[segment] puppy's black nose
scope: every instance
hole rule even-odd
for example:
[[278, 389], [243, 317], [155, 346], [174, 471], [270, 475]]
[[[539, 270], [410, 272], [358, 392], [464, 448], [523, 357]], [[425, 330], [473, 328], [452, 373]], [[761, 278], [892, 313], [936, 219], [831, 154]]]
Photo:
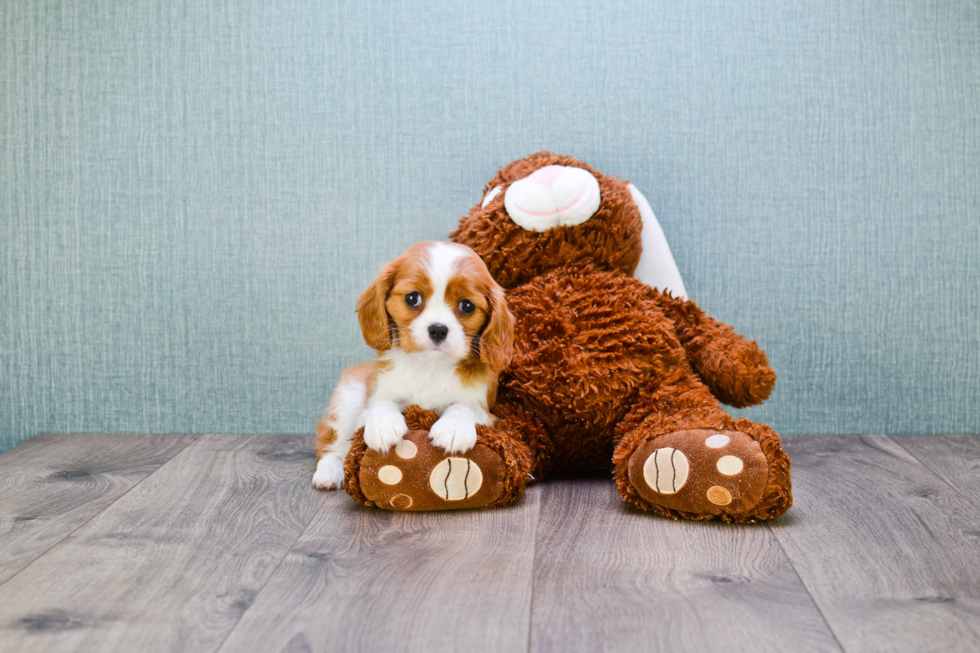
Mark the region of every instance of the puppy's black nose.
[[433, 342], [437, 344], [440, 343], [446, 339], [449, 330], [447, 326], [440, 324], [432, 324], [428, 326], [428, 333]]

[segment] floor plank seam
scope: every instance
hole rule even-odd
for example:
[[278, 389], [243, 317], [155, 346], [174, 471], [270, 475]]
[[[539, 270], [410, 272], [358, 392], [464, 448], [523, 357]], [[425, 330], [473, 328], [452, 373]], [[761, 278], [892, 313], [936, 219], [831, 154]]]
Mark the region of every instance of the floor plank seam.
[[978, 502], [972, 497], [964, 493], [956, 486], [945, 479], [936, 472], [924, 461], [912, 451], [901, 444], [901, 439], [892, 436], [884, 435], [886, 437], [907, 453], [929, 473], [945, 486], [949, 488], [956, 494], [964, 499], [974, 507], [980, 510], [980, 502]]
[[804, 581], [797, 568], [792, 558], [786, 550], [776, 531], [772, 528], [770, 524], [766, 523], [765, 526], [770, 532], [792, 569], [800, 584], [807, 593], [814, 607], [826, 626], [831, 636], [832, 636], [840, 651], [847, 653], [847, 649], [843, 645], [834, 629], [828, 620], [823, 610], [811, 590]]
[[90, 523], [149, 478], [154, 475], [180, 455], [190, 446], [197, 443], [202, 438], [192, 435], [193, 439], [178, 450], [166, 461], [113, 500], [97, 512], [59, 539], [49, 547], [40, 553], [28, 563], [0, 583], [1, 587], [30, 567], [69, 538], [76, 532]]
[[532, 649], [534, 606], [536, 580], [538, 537], [540, 530], [541, 521], [540, 519], [543, 488], [539, 488], [537, 495], [537, 508], [535, 512], [535, 527], [533, 548], [531, 553], [530, 592], [527, 639], [526, 652], [530, 653]]
[[221, 650], [225, 643], [232, 635], [245, 616], [258, 601], [262, 593], [266, 588], [281, 566], [286, 557], [291, 553], [296, 545], [325, 506], [329, 497], [328, 492], [323, 492], [324, 495], [318, 508], [313, 514], [304, 527], [299, 533], [292, 544], [287, 548], [282, 556], [256, 593], [249, 605], [241, 614], [219, 643], [213, 650], [216, 653]]

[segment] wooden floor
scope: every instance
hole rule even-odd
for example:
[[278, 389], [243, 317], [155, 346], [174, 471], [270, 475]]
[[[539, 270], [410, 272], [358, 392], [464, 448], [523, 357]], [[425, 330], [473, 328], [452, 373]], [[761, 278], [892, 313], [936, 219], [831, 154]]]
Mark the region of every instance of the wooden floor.
[[785, 438], [793, 463], [795, 507], [777, 522], [752, 526], [675, 522], [625, 507], [607, 479], [553, 481], [537, 485], [514, 508], [451, 513], [399, 514], [361, 508], [341, 492], [319, 493], [309, 487], [314, 461], [307, 436], [161, 436], [96, 434], [39, 436], [0, 456], [0, 651], [602, 651], [980, 651], [980, 436]]

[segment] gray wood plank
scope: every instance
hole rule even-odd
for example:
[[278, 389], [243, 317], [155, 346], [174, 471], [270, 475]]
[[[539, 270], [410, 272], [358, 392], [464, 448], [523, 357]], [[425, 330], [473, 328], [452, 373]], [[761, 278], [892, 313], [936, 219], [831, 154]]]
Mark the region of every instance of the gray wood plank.
[[220, 650], [229, 652], [316, 651], [414, 651], [437, 652], [526, 651], [527, 645], [535, 526], [537, 522], [539, 488], [531, 488], [518, 505], [509, 508], [436, 513], [394, 513], [360, 507], [343, 494], [333, 493]]
[[213, 651], [226, 636], [321, 505], [324, 497], [310, 487], [309, 479], [315, 465], [308, 436], [202, 436], [155, 473], [0, 587], [0, 650], [91, 651]]
[[771, 532], [761, 525], [740, 526], [672, 521], [625, 506], [609, 479], [596, 479], [545, 484], [538, 533], [531, 635], [532, 652], [619, 651], [833, 651], [840, 650], [821, 616]]
[[963, 651], [980, 649], [980, 513], [974, 505], [943, 482], [889, 437], [881, 436], [802, 436], [783, 440], [793, 460], [795, 507], [785, 519], [770, 525], [844, 649], [851, 651]]
[[191, 443], [196, 436], [175, 435], [82, 434], [61, 435], [46, 434], [35, 437], [0, 455], [0, 585], [120, 497]]
[[893, 437], [894, 441], [920, 461], [930, 470], [959, 492], [972, 501], [976, 506], [980, 506], [980, 435], [927, 435]]

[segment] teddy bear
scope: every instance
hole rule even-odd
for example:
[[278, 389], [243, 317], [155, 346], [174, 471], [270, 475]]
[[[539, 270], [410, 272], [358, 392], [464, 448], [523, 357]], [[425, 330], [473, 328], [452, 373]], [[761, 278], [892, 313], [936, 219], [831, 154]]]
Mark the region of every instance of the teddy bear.
[[[464, 216], [450, 238], [477, 251], [505, 292], [515, 323], [513, 357], [500, 376], [493, 426], [478, 426], [477, 446], [465, 453], [449, 455], [429, 443], [427, 433], [437, 416], [414, 405], [406, 411], [407, 444], [384, 453], [367, 449], [359, 432], [345, 461], [345, 490], [361, 504], [393, 510], [432, 510], [504, 506], [519, 501], [527, 485], [555, 474], [586, 474], [610, 469], [622, 499], [640, 509], [675, 518], [748, 522], [777, 518], [792, 506], [789, 459], [776, 432], [766, 425], [727, 414], [720, 403], [739, 408], [762, 403], [774, 388], [776, 376], [762, 350], [686, 298], [668, 250], [658, 253], [672, 287], [655, 288], [634, 277], [646, 240], [642, 214], [653, 215], [635, 187], [571, 157], [543, 151], [505, 165], [485, 186], [483, 199]], [[401, 475], [378, 474], [381, 468], [397, 466]]]

